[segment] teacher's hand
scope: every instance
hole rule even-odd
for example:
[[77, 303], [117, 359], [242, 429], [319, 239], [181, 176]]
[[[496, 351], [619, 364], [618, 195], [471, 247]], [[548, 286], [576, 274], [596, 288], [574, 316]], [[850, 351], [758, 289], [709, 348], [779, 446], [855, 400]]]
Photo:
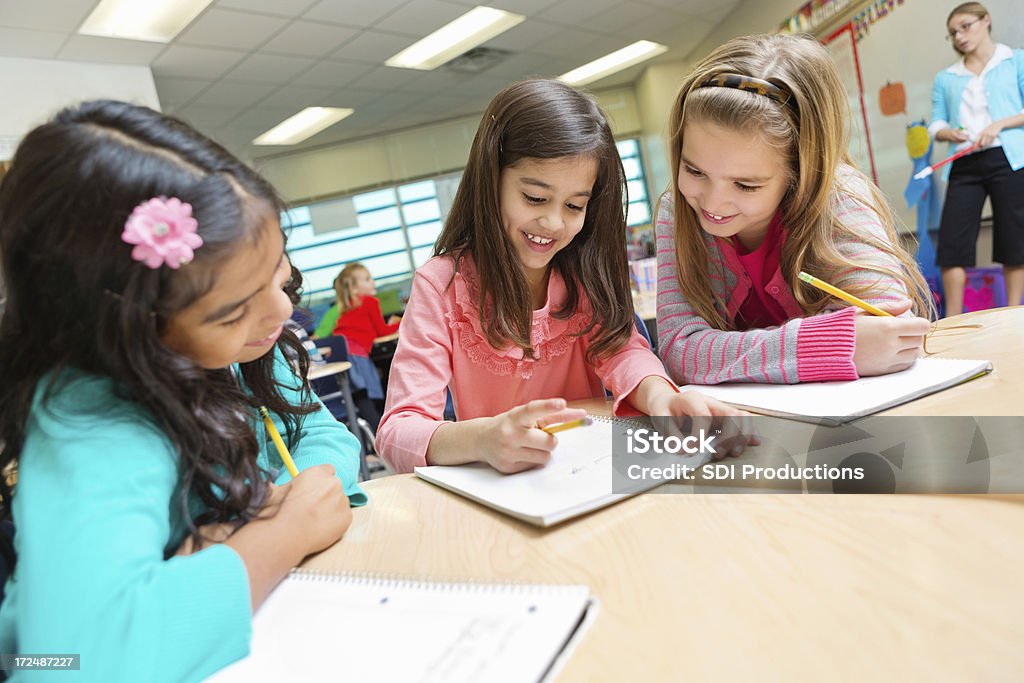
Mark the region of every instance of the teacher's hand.
[[935, 139], [941, 141], [959, 143], [970, 141], [970, 138], [966, 131], [959, 129], [946, 128], [939, 131], [935, 134]]
[[981, 148], [985, 148], [991, 145], [999, 135], [1003, 128], [1002, 124], [998, 122], [993, 122], [984, 128], [978, 136], [976, 143], [977, 147]]

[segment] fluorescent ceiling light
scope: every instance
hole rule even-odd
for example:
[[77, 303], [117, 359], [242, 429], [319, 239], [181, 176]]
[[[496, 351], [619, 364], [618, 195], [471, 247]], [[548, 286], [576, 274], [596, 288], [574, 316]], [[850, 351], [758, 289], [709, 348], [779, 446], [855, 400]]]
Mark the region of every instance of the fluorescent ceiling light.
[[78, 30], [79, 34], [105, 37], [130, 39], [165, 43], [169, 42], [188, 25], [210, 4], [213, 0], [102, 0], [96, 7]]
[[619, 50], [570, 71], [558, 77], [561, 81], [574, 86], [584, 85], [601, 79], [607, 76], [642, 62], [667, 51], [667, 46], [649, 41], [641, 40]]
[[484, 6], [478, 6], [385, 61], [386, 66], [424, 70], [432, 70], [461, 54], [512, 28], [524, 20], [524, 16]]
[[333, 125], [352, 114], [354, 110], [348, 108], [308, 107], [297, 113], [253, 140], [254, 145], [294, 145]]

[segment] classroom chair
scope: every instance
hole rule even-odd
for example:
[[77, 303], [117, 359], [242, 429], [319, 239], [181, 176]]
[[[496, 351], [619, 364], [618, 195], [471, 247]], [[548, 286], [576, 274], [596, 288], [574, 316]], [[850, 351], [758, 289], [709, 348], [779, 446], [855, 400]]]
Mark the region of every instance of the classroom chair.
[[[348, 416], [342, 393], [335, 377], [327, 377], [311, 381], [310, 386], [334, 417], [347, 425]], [[330, 336], [315, 340], [318, 348], [331, 350], [327, 358], [328, 362], [340, 362], [349, 360], [347, 341], [344, 336]], [[366, 455], [374, 452], [375, 432], [367, 420], [359, 415], [356, 408], [356, 422], [359, 428], [357, 436], [362, 444], [361, 461], [365, 463]]]

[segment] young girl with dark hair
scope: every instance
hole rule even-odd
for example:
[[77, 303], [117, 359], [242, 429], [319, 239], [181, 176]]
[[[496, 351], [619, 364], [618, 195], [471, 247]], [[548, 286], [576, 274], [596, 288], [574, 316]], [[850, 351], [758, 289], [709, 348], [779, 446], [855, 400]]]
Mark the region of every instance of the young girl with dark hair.
[[[460, 185], [431, 259], [416, 272], [391, 371], [386, 408], [377, 439], [377, 451], [399, 472], [421, 465], [483, 461], [506, 473], [546, 464], [558, 440], [538, 427], [583, 416], [583, 410], [566, 409], [566, 401], [604, 396], [604, 386], [614, 393], [616, 414], [720, 416], [740, 413], [697, 392], [679, 393], [634, 325], [625, 246], [624, 171], [606, 118], [594, 101], [559, 81], [535, 80], [512, 84], [496, 96], [483, 114]], [[458, 422], [442, 421], [447, 389], [451, 392]]]
[[[16, 563], [0, 613], [0, 652], [79, 652], [82, 672], [92, 681], [198, 680], [248, 653], [251, 613], [291, 567], [340, 538], [351, 521], [350, 506], [366, 502], [356, 482], [358, 444], [310, 395], [281, 354], [282, 349], [302, 350], [293, 334], [282, 327], [292, 311], [302, 279], [286, 257], [279, 219], [282, 204], [269, 184], [217, 145], [179, 121], [145, 108], [109, 100], [66, 109], [25, 137], [0, 188], [0, 249], [8, 300], [0, 328], [0, 469], [17, 479], [13, 493], [1, 479], [4, 517], [14, 514]], [[257, 411], [267, 407], [293, 454], [300, 473], [292, 480], [269, 441]], [[302, 375], [309, 365], [305, 354], [297, 353]]]

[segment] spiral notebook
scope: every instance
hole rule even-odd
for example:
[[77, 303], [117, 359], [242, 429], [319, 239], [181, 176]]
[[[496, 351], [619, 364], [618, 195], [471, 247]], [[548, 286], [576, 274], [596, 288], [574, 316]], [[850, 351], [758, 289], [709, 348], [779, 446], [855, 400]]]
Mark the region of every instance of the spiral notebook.
[[596, 614], [597, 604], [586, 585], [560, 585], [473, 583], [443, 583], [366, 575], [298, 570], [281, 582], [254, 615], [251, 654], [206, 680], [215, 683], [354, 681], [361, 683], [392, 681], [432, 683], [527, 682], [552, 680]]
[[723, 401], [755, 413], [829, 425], [840, 425], [943, 390], [991, 372], [993, 367], [990, 361], [940, 358], [921, 358], [908, 369], [892, 374], [862, 378], [852, 381], [816, 382], [788, 385], [754, 384], [749, 383], [683, 387], [681, 391], [696, 390]]
[[[546, 527], [609, 505], [664, 483], [660, 480], [644, 480], [629, 482], [627, 492], [615, 486], [612, 451], [616, 428], [622, 431], [628, 428], [650, 426], [644, 419], [623, 419], [592, 415], [593, 425], [568, 430], [557, 434], [558, 444], [547, 466], [513, 474], [503, 474], [483, 463], [454, 466], [431, 466], [415, 468], [415, 474], [420, 478], [516, 518], [538, 526]], [[677, 459], [681, 463], [697, 467], [708, 461], [710, 454]]]

